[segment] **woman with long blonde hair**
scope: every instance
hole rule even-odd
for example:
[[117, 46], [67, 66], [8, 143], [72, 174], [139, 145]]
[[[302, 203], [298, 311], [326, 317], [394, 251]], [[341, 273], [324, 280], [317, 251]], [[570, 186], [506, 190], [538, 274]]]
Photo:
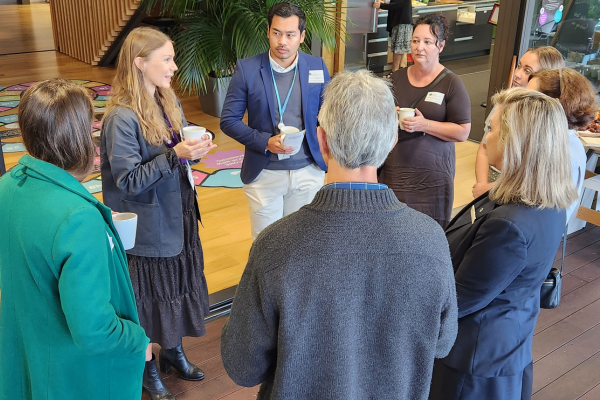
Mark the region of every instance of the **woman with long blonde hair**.
[[[135, 246], [126, 253], [141, 325], [152, 343], [160, 344], [160, 369], [166, 373], [173, 367], [181, 378], [188, 380], [202, 380], [205, 373], [188, 361], [181, 346], [183, 336], [201, 336], [205, 334], [204, 318], [208, 311], [208, 297], [202, 249], [198, 232], [199, 209], [189, 163], [197, 161], [215, 147], [208, 135], [201, 140], [182, 141], [180, 131], [187, 124], [178, 100], [171, 86], [171, 79], [177, 69], [172, 42], [168, 36], [154, 29], [143, 27], [132, 31], [125, 40], [121, 49], [112, 93], [103, 123], [101, 139], [101, 169], [104, 203], [116, 211], [137, 213], [138, 225]], [[156, 366], [156, 361], [150, 350], [143, 377], [143, 386], [153, 399], [175, 399], [160, 379]]]
[[[548, 69], [565, 68], [565, 63], [560, 52], [551, 46], [542, 46], [528, 49], [519, 60], [515, 68], [513, 79], [510, 87], [526, 87], [531, 75], [542, 70]], [[499, 171], [488, 164], [487, 157], [486, 138], [489, 131], [489, 125], [492, 114], [496, 110], [492, 109], [485, 122], [484, 131], [484, 135], [477, 151], [475, 167], [476, 181], [472, 189], [473, 197], [477, 198], [492, 188], [499, 175]]]
[[526, 400], [532, 397], [532, 338], [540, 306], [540, 289], [551, 267], [566, 224], [566, 210], [577, 198], [577, 191], [572, 179], [568, 142], [567, 119], [559, 102], [543, 94], [522, 88], [514, 88], [496, 94], [491, 100], [497, 105], [491, 121], [487, 144], [489, 164], [503, 172], [487, 196], [482, 196], [470, 203], [452, 221], [446, 231], [454, 269], [458, 304], [459, 329], [456, 341], [449, 355], [435, 364], [429, 400]]

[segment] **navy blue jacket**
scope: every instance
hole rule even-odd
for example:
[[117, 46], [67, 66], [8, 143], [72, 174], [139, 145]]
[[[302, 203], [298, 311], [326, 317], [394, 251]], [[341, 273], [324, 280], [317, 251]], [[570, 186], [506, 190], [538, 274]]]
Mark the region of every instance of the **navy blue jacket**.
[[[146, 257], [172, 257], [181, 253], [183, 246], [183, 220], [180, 184], [188, 184], [188, 181], [180, 182], [178, 169], [171, 166], [166, 153], [171, 150], [163, 143], [156, 146], [151, 145], [145, 140], [136, 114], [129, 108], [117, 106], [105, 116], [102, 128], [101, 141], [101, 169], [103, 196], [104, 203], [115, 211], [136, 213], [138, 217], [135, 246], [126, 253]], [[184, 116], [182, 126], [188, 126]], [[196, 214], [199, 219], [199, 212], [196, 201]]]
[[[276, 107], [273, 83], [270, 70], [269, 54], [266, 52], [249, 58], [238, 60], [234, 74], [231, 80], [221, 116], [220, 127], [223, 132], [245, 146], [245, 153], [241, 173], [241, 181], [246, 184], [251, 183], [255, 179], [268, 163], [271, 153], [266, 150], [268, 139], [277, 134]], [[322, 103], [322, 96], [325, 86], [330, 80], [330, 76], [322, 58], [298, 52], [298, 70], [301, 87], [302, 99], [302, 111], [307, 143], [313, 158], [320, 168], [326, 172], [327, 168], [320, 152], [316, 134], [317, 116]], [[313, 70], [322, 70], [324, 75], [324, 83], [309, 83], [309, 72]], [[247, 109], [248, 121], [247, 126], [242, 120]]]
[[[534, 329], [540, 307], [540, 288], [553, 263], [566, 221], [566, 210], [546, 209], [542, 210], [517, 203], [499, 205], [489, 199], [487, 193], [468, 205], [455, 217], [446, 230], [455, 275], [459, 314], [459, 329], [457, 339], [450, 353], [443, 361], [446, 365], [468, 374], [483, 377], [491, 377], [511, 375], [521, 372], [532, 360], [532, 342]], [[471, 209], [473, 205], [476, 213], [475, 222], [471, 223]]]

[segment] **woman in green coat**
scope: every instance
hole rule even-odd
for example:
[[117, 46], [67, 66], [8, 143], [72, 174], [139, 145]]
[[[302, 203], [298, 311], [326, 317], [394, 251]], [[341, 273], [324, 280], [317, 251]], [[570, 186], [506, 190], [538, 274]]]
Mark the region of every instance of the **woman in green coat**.
[[21, 100], [18, 117], [24, 143], [30, 155], [23, 156], [13, 170], [0, 178], [0, 225], [2, 229], [0, 240], [0, 399], [119, 399], [128, 400], [141, 398], [141, 383], [146, 351], [149, 340], [140, 326], [123, 247], [112, 222], [111, 210], [89, 194], [80, 182], [92, 170], [94, 150], [90, 135], [93, 113], [92, 103], [85, 90], [74, 83], [59, 78], [39, 83], [28, 89]]

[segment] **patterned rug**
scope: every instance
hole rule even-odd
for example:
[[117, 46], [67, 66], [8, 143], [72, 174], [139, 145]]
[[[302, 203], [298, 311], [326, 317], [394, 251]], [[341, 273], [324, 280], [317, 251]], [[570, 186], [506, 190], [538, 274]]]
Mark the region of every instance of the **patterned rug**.
[[[201, 163], [192, 166], [195, 182], [198, 187], [212, 188], [216, 187], [231, 188], [241, 188], [240, 170], [243, 159], [243, 154], [241, 150], [234, 149], [227, 151], [215, 151], [205, 157]], [[0, 86], [0, 137], [2, 141], [2, 152], [7, 153], [27, 153], [21, 140], [17, 117], [18, 107], [22, 95], [34, 82], [27, 82], [4, 87]], [[94, 118], [92, 134], [97, 144], [102, 126], [102, 118], [105, 112], [106, 103], [110, 96], [111, 85], [105, 83], [87, 80], [72, 80], [85, 87], [93, 101], [94, 107]], [[96, 148], [97, 154], [94, 170], [83, 184], [91, 193], [101, 193], [101, 178], [99, 174], [100, 163], [99, 148]]]

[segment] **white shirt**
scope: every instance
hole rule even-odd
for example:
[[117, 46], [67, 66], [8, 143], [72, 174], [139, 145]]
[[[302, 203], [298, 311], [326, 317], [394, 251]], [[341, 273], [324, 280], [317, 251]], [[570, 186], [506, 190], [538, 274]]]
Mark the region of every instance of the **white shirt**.
[[269, 58], [271, 66], [273, 70], [274, 71], [278, 73], [285, 73], [291, 71], [296, 65], [298, 61], [298, 51], [296, 54], [294, 62], [288, 67], [284, 68], [275, 61], [272, 57], [269, 50], [268, 55], [269, 53]]
[[[583, 187], [583, 182], [585, 178], [586, 165], [587, 161], [586, 153], [583, 144], [575, 132], [575, 130], [569, 130], [569, 149], [571, 161], [573, 180], [577, 188], [578, 193], [580, 200]], [[579, 201], [575, 201], [567, 210], [567, 221], [569, 221], [572, 215], [576, 213], [579, 205]]]

